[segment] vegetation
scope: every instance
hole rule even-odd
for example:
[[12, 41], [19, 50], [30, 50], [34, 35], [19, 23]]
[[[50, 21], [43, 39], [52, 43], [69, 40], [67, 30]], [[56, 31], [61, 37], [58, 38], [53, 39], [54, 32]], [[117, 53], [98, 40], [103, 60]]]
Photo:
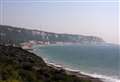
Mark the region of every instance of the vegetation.
[[42, 31], [36, 30], [30, 30], [22, 28], [18, 28], [10, 26], [0, 25], [0, 43], [4, 44], [8, 43], [13, 44], [18, 44], [23, 42], [27, 42], [31, 40], [42, 41], [49, 41], [50, 43], [61, 42], [70, 42], [85, 43], [93, 43], [100, 42], [104, 42], [103, 39], [100, 38], [95, 36], [87, 36], [79, 35], [65, 34], [61, 34], [49, 32]]
[[47, 65], [43, 60], [42, 58], [37, 56], [34, 54], [20, 48], [19, 47], [5, 46], [3, 45], [10, 44], [15, 44], [19, 45], [19, 43], [26, 42], [31, 41], [29, 40], [44, 41], [49, 41], [50, 43], [59, 42], [75, 42], [79, 43], [88, 42], [104, 42], [102, 39], [97, 37], [91, 36], [74, 35], [70, 34], [60, 34], [48, 32], [41, 31], [35, 30], [31, 30], [20, 28], [11, 27], [11, 26], [0, 25], [0, 63], [0, 82], [102, 82], [97, 79], [92, 78], [87, 76], [85, 77], [77, 77], [76, 75], [72, 74], [67, 74], [65, 70], [61, 69], [56, 69], [50, 66], [47, 66]]
[[52, 68], [54, 67], [47, 66], [47, 64], [42, 60], [43, 59], [39, 57], [32, 53], [26, 51], [20, 48], [10, 46], [6, 46], [0, 45], [0, 82], [100, 82], [98, 81], [92, 81], [91, 79], [87, 78], [88, 79], [84, 78], [78, 78], [78, 77], [74, 75], [70, 75], [66, 74], [65, 70], [61, 69], [60, 70], [56, 69]]

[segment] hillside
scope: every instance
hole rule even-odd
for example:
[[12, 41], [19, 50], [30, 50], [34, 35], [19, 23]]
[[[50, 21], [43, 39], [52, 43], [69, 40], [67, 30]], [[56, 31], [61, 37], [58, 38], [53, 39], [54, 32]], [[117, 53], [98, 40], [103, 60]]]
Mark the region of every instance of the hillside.
[[81, 35], [65, 34], [60, 34], [56, 33], [48, 32], [37, 30], [32, 30], [21, 28], [11, 27], [13, 26], [0, 25], [0, 43], [4, 44], [9, 43], [13, 44], [12, 43], [18, 44], [23, 42], [27, 42], [31, 40], [40, 41], [44, 41], [44, 42], [46, 41], [52, 44], [53, 43], [59, 42], [63, 42], [78, 43], [82, 43], [80, 44], [87, 43], [100, 43], [105, 41], [101, 38], [94, 36], [85, 36]]
[[100, 79], [98, 79], [92, 78], [88, 76], [81, 75], [81, 77], [77, 77], [76, 75], [72, 74], [66, 74], [66, 71], [62, 69], [56, 69], [52, 67], [47, 65], [42, 59], [42, 58], [37, 56], [34, 54], [22, 49], [17, 47], [7, 46], [0, 45], [0, 82], [102, 82], [98, 80]]

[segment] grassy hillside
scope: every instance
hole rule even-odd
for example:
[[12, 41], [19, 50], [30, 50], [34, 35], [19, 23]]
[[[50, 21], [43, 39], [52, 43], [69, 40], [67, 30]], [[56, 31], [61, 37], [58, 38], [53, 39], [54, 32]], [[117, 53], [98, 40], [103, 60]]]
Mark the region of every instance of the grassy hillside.
[[0, 45], [0, 82], [101, 82], [99, 81], [94, 81], [93, 79], [87, 78], [79, 78], [74, 75], [70, 75], [66, 74], [65, 70], [61, 69], [60, 70], [56, 69], [52, 68], [54, 67], [47, 66], [47, 64], [42, 60], [43, 59], [39, 57], [34, 54], [20, 48], [10, 46], [6, 46]]

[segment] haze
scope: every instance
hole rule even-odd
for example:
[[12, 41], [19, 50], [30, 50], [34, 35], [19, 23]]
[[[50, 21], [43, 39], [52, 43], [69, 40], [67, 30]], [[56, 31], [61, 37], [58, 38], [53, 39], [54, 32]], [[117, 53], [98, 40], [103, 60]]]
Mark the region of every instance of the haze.
[[105, 0], [107, 1], [101, 0], [87, 0], [89, 1], [83, 0], [59, 0], [35, 0], [1, 0], [0, 5], [1, 5], [0, 10], [0, 24], [7, 25], [15, 26], [25, 28], [36, 29], [53, 32], [60, 33], [83, 34], [81, 35], [90, 35], [102, 37], [105, 41], [112, 43], [119, 43], [118, 39], [119, 37], [118, 30], [118, 3], [120, 3], [116, 0]]

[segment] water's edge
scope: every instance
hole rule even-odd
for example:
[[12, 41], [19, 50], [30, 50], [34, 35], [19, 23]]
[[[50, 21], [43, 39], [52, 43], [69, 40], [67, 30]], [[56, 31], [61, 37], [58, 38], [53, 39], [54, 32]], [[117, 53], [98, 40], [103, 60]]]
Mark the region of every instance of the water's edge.
[[50, 62], [48, 59], [44, 58], [42, 59], [44, 60], [46, 64], [55, 66], [56, 67], [61, 67], [66, 70], [75, 72], [79, 72], [81, 74], [89, 76], [94, 78], [98, 78], [103, 82], [120, 82], [120, 79], [115, 79], [108, 76], [101, 75], [97, 74], [92, 74], [84, 72], [80, 70], [77, 70], [72, 68], [72, 69], [68, 67], [65, 67], [61, 65], [59, 65], [53, 62]]
[[[95, 73], [94, 74], [85, 72], [80, 70], [77, 70], [73, 68], [68, 67], [68, 66], [58, 64], [57, 62], [56, 64], [57, 61], [52, 62], [48, 59], [50, 58], [42, 57], [44, 60], [48, 65], [52, 65], [56, 67], [61, 67], [66, 70], [75, 72], [79, 72], [81, 74], [89, 76], [95, 78], [99, 78], [101, 81], [106, 82], [120, 82], [120, 79], [114, 78], [109, 76], [103, 75], [102, 75]], [[43, 53], [38, 52], [40, 53], [38, 54], [36, 53], [34, 51], [32, 52], [38, 55], [39, 57], [40, 55], [39, 54], [41, 54]]]

